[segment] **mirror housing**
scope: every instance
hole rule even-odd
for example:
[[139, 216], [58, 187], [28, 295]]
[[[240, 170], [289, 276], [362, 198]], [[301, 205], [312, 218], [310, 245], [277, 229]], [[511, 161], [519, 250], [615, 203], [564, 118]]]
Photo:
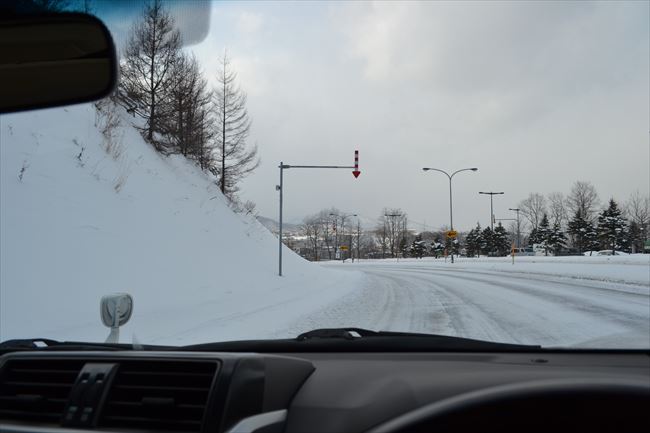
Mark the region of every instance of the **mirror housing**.
[[4, 113], [87, 102], [99, 99], [111, 93], [117, 81], [117, 60], [113, 40], [106, 26], [98, 19], [90, 15], [75, 13], [13, 16], [0, 20], [0, 113]]
[[100, 304], [100, 314], [103, 324], [111, 329], [110, 333], [106, 341], [108, 343], [117, 343], [119, 340], [119, 327], [127, 323], [132, 314], [133, 308], [133, 299], [128, 293], [117, 293], [102, 297]]

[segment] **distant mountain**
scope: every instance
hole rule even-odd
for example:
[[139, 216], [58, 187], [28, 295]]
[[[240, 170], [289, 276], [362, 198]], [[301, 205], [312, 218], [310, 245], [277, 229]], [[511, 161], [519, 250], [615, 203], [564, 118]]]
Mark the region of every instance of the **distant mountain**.
[[[262, 216], [256, 216], [257, 220], [265, 227], [271, 232], [276, 233], [279, 231], [279, 222], [274, 219]], [[294, 233], [300, 231], [300, 224], [289, 223], [285, 221], [283, 223], [283, 231], [286, 233]]]
[[[275, 219], [262, 216], [257, 216], [257, 220], [264, 226], [273, 233], [277, 233], [279, 229], [279, 223]], [[365, 231], [374, 229], [378, 223], [376, 219], [364, 216], [360, 216], [359, 220], [361, 229]], [[295, 218], [292, 222], [283, 221], [283, 231], [286, 233], [291, 233], [295, 234], [299, 232], [301, 228], [301, 224], [296, 222]], [[346, 227], [349, 223], [355, 228], [357, 223], [356, 217], [351, 217], [346, 220]]]

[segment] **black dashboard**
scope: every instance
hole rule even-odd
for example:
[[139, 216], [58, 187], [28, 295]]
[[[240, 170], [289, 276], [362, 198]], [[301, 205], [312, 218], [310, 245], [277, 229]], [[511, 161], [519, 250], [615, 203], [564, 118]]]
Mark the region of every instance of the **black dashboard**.
[[[606, 352], [430, 353], [295, 353], [284, 354], [128, 351], [59, 351], [35, 352], [27, 351], [10, 353], [0, 357], [0, 432], [81, 433], [85, 431], [153, 432], [286, 432], [443, 431], [461, 431], [460, 426], [477, 431], [507, 431], [511, 426], [504, 421], [539, 416], [526, 431], [546, 430], [552, 418], [566, 427], [573, 413], [583, 421], [575, 426], [586, 426], [584, 417], [592, 419], [589, 430], [648, 431], [650, 424], [650, 357], [648, 352], [610, 353]], [[503, 403], [487, 411], [476, 411], [487, 401]], [[448, 415], [455, 412], [467, 414], [449, 422]], [[544, 391], [531, 397], [530, 389]], [[618, 418], [602, 417], [607, 413]]]

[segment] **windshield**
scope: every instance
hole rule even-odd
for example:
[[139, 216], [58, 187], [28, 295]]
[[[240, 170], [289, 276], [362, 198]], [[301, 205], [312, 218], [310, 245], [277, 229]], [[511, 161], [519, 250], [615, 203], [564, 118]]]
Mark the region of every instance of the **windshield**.
[[131, 319], [119, 329], [119, 342], [179, 345], [243, 339], [291, 338], [312, 329], [348, 327], [448, 335], [497, 342], [573, 348], [650, 348], [650, 129], [649, 2], [370, 2], [34, 1], [18, 2], [23, 11], [87, 11], [104, 21], [113, 34], [120, 61], [119, 85], [111, 96], [94, 103], [1, 115], [0, 124], [0, 340], [43, 337], [64, 341], [104, 342], [110, 332], [98, 315], [101, 298], [118, 292], [131, 295]]

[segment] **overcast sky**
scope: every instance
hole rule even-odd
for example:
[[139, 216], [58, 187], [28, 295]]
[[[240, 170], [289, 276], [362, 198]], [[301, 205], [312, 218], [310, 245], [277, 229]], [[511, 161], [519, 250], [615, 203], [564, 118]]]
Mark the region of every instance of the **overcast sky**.
[[262, 166], [242, 184], [243, 198], [255, 201], [261, 215], [278, 218], [278, 164], [353, 164], [353, 150], [359, 149], [362, 174], [356, 181], [349, 170], [289, 170], [285, 172], [285, 217], [291, 222], [330, 206], [372, 218], [379, 215], [383, 207], [402, 208], [412, 221], [434, 229], [448, 223], [448, 180], [443, 174], [420, 170], [424, 165], [447, 170], [476, 166], [480, 171], [461, 173], [454, 179], [454, 223], [460, 229], [489, 224], [489, 197], [477, 195], [479, 190], [505, 191], [505, 195], [495, 198], [496, 218], [512, 217], [508, 211], [531, 192], [568, 192], [576, 179], [592, 181], [604, 201], [612, 196], [625, 201], [635, 189], [648, 195], [650, 179], [649, 1], [621, 2], [401, 2], [316, 3], [258, 2], [217, 3], [212, 6], [209, 34], [202, 43], [192, 46], [210, 80], [214, 79], [218, 56], [227, 48], [243, 89], [248, 93], [248, 106], [253, 125], [250, 141], [258, 144]]

